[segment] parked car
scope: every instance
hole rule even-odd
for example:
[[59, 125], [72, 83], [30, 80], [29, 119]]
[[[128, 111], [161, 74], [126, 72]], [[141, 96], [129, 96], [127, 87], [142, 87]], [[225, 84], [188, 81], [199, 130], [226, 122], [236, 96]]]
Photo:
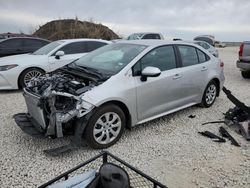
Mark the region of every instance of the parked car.
[[247, 41], [243, 42], [240, 46], [239, 52], [238, 55], [239, 53], [239, 58], [237, 62], [237, 66], [240, 70], [243, 78], [250, 78], [250, 41]]
[[[55, 137], [62, 137], [67, 134], [74, 133], [76, 137], [84, 138], [91, 147], [96, 148], [105, 148], [114, 144], [120, 138], [125, 127], [130, 128], [134, 126], [188, 107], [196, 104], [200, 104], [204, 107], [210, 107], [215, 101], [224, 83], [223, 63], [201, 47], [197, 45], [180, 41], [150, 40], [135, 40], [131, 41], [122, 41], [105, 46], [90, 53], [70, 64], [46, 76], [35, 78], [30, 82], [29, 86], [24, 89], [24, 95], [28, 110], [27, 114], [19, 114], [15, 115], [15, 120], [20, 127], [27, 132], [27, 126], [31, 127], [36, 127], [38, 134]], [[26, 122], [30, 122], [28, 126]]]
[[224, 48], [226, 47], [226, 44], [222, 42], [218, 41], [215, 43], [215, 47]]
[[32, 77], [36, 77], [40, 76], [44, 73], [53, 71], [79, 58], [87, 53], [96, 49], [100, 47], [112, 43], [104, 40], [94, 39], [68, 39], [66, 40], [61, 40], [53, 42], [45, 46], [30, 54], [26, 54], [11, 56], [0, 58], [0, 89], [16, 89], [25, 87]]
[[20, 37], [32, 37], [33, 39], [33, 36], [31, 35], [26, 34], [22, 33], [14, 33], [9, 32], [5, 33], [0, 33], [0, 38], [4, 38], [5, 40], [5, 38]]
[[143, 33], [135, 33], [130, 35], [127, 39], [128, 40], [134, 40], [149, 39], [164, 39], [163, 35], [159, 33], [155, 33], [145, 32]]
[[201, 35], [196, 37], [192, 40], [199, 41], [204, 41], [211, 45], [211, 46], [215, 46], [215, 40], [214, 36], [210, 35]]
[[21, 54], [34, 52], [36, 50], [50, 43], [50, 41], [44, 39], [27, 37], [14, 37], [12, 38], [8, 38], [0, 41], [0, 57], [4, 57], [5, 56]]
[[204, 41], [194, 41], [194, 43], [199, 45], [210, 52], [210, 53], [216, 57], [219, 57], [219, 53], [217, 49], [216, 48], [212, 46], [208, 43]]

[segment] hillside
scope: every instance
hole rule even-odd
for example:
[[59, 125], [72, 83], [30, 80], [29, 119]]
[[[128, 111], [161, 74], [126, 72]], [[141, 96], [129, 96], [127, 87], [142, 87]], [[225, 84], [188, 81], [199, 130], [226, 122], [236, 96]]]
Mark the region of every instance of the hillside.
[[38, 37], [47, 39], [52, 41], [61, 39], [76, 38], [93, 38], [111, 40], [120, 38], [119, 37], [119, 36], [106, 26], [105, 26], [101, 24], [97, 24], [90, 22], [84, 21], [80, 21], [76, 19], [65, 19], [61, 20], [55, 20], [47, 23], [42, 26], [40, 26], [38, 30], [33, 33], [33, 35]]

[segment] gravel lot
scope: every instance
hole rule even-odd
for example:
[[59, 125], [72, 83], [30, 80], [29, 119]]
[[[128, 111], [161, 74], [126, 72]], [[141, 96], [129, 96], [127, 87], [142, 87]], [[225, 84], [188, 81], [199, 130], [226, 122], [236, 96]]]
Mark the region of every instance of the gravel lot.
[[[208, 130], [218, 134], [218, 124], [206, 125], [200, 125], [205, 122], [222, 119], [223, 117], [222, 113], [228, 110], [233, 105], [222, 92], [221, 95], [212, 107], [208, 109], [197, 107], [192, 107], [181, 111], [158, 119], [142, 125], [135, 128], [131, 131], [126, 131], [119, 142], [108, 150], [170, 187], [183, 187], [187, 188], [200, 187], [241, 187], [250, 188], [250, 142], [247, 143], [242, 137], [231, 131], [232, 135], [237, 139], [242, 146], [239, 148], [231, 145], [229, 141], [225, 143], [216, 143], [208, 139], [197, 134], [197, 131], [201, 131]], [[26, 107], [21, 92], [18, 91], [0, 92], [0, 187], [35, 187], [47, 181], [100, 152], [86, 147], [58, 157], [51, 157], [44, 155], [43, 150], [61, 145], [68, 142], [68, 139], [36, 139], [29, 136], [24, 133], [17, 127], [12, 118], [13, 114], [26, 111]], [[228, 47], [223, 49], [219, 49], [221, 57], [225, 64], [225, 73], [226, 79], [225, 86], [232, 90], [234, 94], [247, 104], [250, 104], [250, 89], [249, 84], [250, 80], [243, 79], [235, 65], [237, 55], [238, 47]], [[197, 116], [192, 119], [187, 117], [192, 114]]]

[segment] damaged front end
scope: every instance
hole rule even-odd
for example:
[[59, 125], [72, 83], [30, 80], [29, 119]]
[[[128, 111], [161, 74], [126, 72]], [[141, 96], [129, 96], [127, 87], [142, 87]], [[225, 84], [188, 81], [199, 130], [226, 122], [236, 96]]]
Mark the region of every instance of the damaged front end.
[[16, 122], [21, 129], [25, 132], [33, 136], [42, 136], [55, 138], [62, 137], [67, 134], [73, 134], [76, 128], [76, 122], [91, 111], [93, 110], [94, 106], [88, 102], [84, 101], [82, 97], [86, 91], [87, 91], [99, 84], [97, 82], [92, 80], [85, 76], [85, 77], [80, 74], [75, 74], [66, 72], [62, 70], [37, 78], [34, 78], [24, 90], [24, 97], [27, 105], [28, 113], [16, 114], [14, 117]]

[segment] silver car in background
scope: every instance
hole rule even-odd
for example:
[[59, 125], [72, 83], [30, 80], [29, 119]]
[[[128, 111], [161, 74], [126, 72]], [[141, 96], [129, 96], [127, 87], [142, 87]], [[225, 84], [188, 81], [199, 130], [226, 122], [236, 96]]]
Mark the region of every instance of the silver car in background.
[[[132, 41], [122, 41], [102, 47], [94, 51], [66, 66], [54, 72], [43, 77], [36, 78], [24, 90], [24, 95], [29, 113], [18, 114], [14, 116], [18, 125], [25, 131], [34, 128], [46, 136], [55, 137], [61, 137], [72, 132], [76, 137], [84, 138], [91, 147], [96, 148], [105, 148], [114, 144], [121, 136], [124, 128], [130, 128], [134, 126], [194, 105], [199, 104], [204, 107], [210, 107], [215, 101], [224, 83], [223, 63], [198, 45], [181, 41], [147, 40], [136, 40]], [[26, 123], [24, 127], [23, 122]]]
[[194, 41], [195, 44], [199, 45], [210, 52], [210, 53], [216, 57], [219, 57], [219, 53], [217, 49], [215, 47], [204, 41]]
[[143, 32], [141, 33], [134, 33], [128, 36], [127, 39], [128, 40], [136, 40], [151, 39], [155, 39], [164, 40], [164, 38], [162, 34], [161, 33], [147, 32]]

